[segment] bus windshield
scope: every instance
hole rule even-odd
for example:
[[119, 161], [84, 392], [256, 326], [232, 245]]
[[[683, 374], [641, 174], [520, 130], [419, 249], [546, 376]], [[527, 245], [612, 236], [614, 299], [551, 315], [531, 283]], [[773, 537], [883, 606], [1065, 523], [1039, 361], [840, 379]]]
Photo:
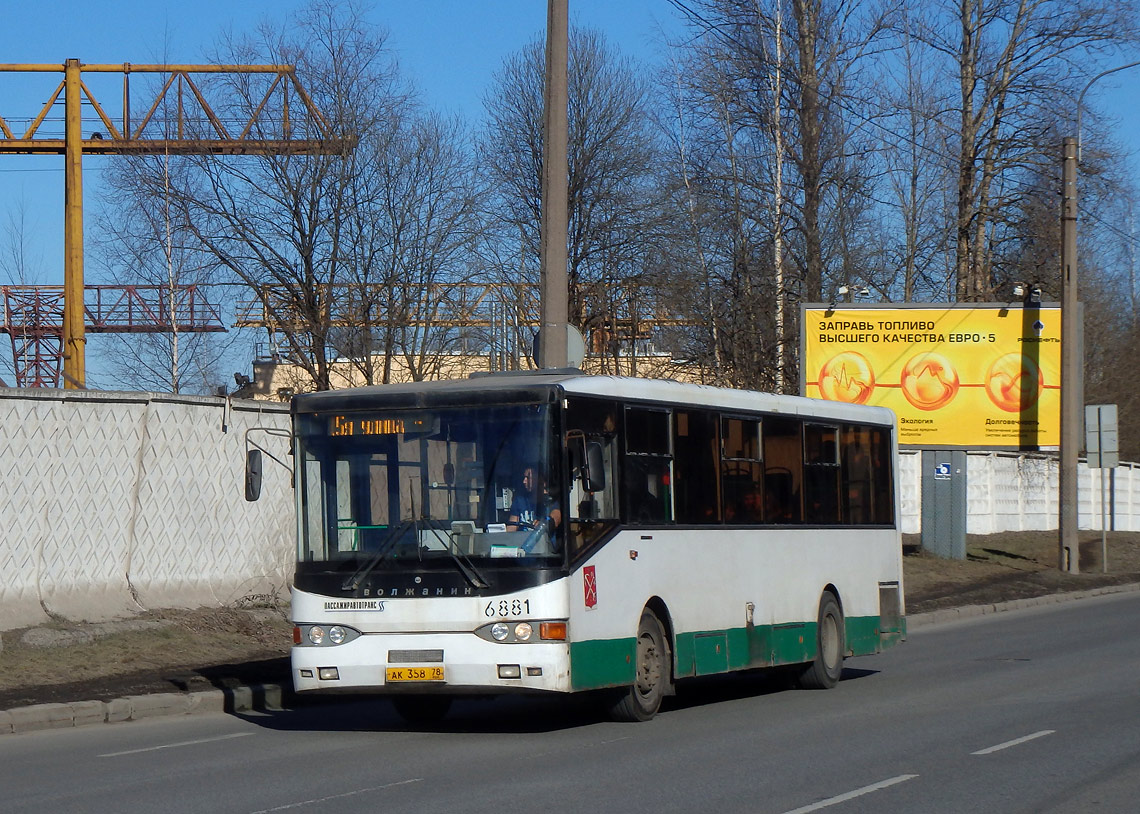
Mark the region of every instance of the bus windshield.
[[481, 584], [480, 570], [492, 566], [545, 566], [562, 562], [561, 479], [550, 405], [525, 405], [304, 414], [297, 416], [299, 561], [339, 571], [377, 572], [429, 568], [458, 568], [474, 586]]

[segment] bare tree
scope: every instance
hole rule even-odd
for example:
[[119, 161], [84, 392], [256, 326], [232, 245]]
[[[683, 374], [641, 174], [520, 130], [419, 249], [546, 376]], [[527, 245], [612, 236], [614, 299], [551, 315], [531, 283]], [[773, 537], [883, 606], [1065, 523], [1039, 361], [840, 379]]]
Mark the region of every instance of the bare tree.
[[29, 222], [26, 205], [22, 199], [10, 205], [5, 214], [4, 233], [4, 246], [0, 253], [0, 271], [6, 279], [15, 284], [24, 285], [35, 284], [41, 277], [43, 264], [42, 255], [36, 253], [32, 248], [34, 231], [33, 224]]
[[[675, 231], [688, 237], [689, 251], [679, 253], [682, 266], [674, 271], [677, 300], [693, 322], [685, 354], [710, 372], [712, 382], [753, 387], [773, 387], [771, 374], [777, 354], [772, 304], [776, 299], [773, 266], [778, 255], [771, 212], [780, 224], [780, 208], [767, 178], [779, 176], [780, 156], [768, 157], [762, 120], [777, 108], [743, 110], [738, 102], [738, 90], [719, 67], [725, 51], [715, 39], [707, 36], [675, 51], [675, 68], [667, 91], [672, 109], [670, 117], [660, 122], [674, 153], [673, 177], [665, 186], [674, 190], [674, 206], [685, 214], [685, 229]], [[701, 294], [686, 296], [683, 287]], [[699, 273], [685, 274], [686, 267]]]
[[955, 269], [957, 299], [964, 301], [987, 301], [994, 294], [989, 245], [1015, 190], [1010, 187], [1018, 172], [1041, 161], [1045, 138], [1059, 100], [1068, 98], [1078, 78], [1087, 74], [1087, 64], [1098, 55], [1107, 53], [1133, 37], [1130, 4], [1098, 0], [957, 0], [953, 3], [934, 4], [904, 20], [910, 36], [923, 43], [942, 59], [945, 73], [954, 77], [955, 92], [945, 94], [946, 109], [953, 111], [954, 121], [944, 121], [956, 137], [956, 166]]
[[[101, 352], [108, 378], [119, 387], [162, 392], [214, 393], [226, 386], [220, 364], [238, 336], [178, 330], [189, 317], [179, 309], [183, 286], [198, 286], [217, 295], [218, 263], [187, 245], [193, 241], [173, 200], [171, 171], [186, 171], [187, 166], [164, 156], [123, 157], [107, 167], [101, 192], [103, 207], [97, 211], [90, 241], [94, 250], [92, 254], [105, 268], [107, 276], [121, 286], [145, 286], [163, 293], [149, 299], [163, 312], [141, 317], [137, 331], [104, 335]], [[169, 330], [156, 330], [162, 322], [171, 326]], [[155, 330], [146, 330], [151, 320]]]
[[[862, 164], [849, 158], [863, 148], [854, 141], [860, 119], [845, 115], [865, 52], [882, 32], [881, 17], [854, 3], [813, 0], [672, 0], [694, 30], [702, 33], [687, 45], [704, 77], [690, 83], [694, 91], [690, 103], [717, 111], [729, 160], [724, 178], [742, 181], [723, 198], [726, 211], [747, 212], [754, 224], [745, 229], [738, 214], [736, 235], [750, 234], [747, 243], [737, 242], [734, 276], [743, 283], [733, 294], [748, 299], [760, 297], [775, 317], [766, 342], [740, 367], [747, 372], [741, 383], [784, 390], [796, 379], [797, 302], [821, 300], [825, 290], [845, 281], [864, 250], [850, 242], [863, 228], [855, 219], [866, 217], [867, 205], [855, 199], [868, 195]], [[824, 227], [846, 218], [852, 229], [844, 236]], [[746, 301], [733, 300], [734, 308], [748, 308]], [[745, 188], [752, 203], [743, 205]]]
[[[6, 212], [3, 233], [4, 243], [0, 253], [0, 272], [10, 284], [23, 285], [35, 285], [42, 276], [42, 256], [33, 249], [34, 228], [28, 217], [26, 205], [22, 198], [11, 204]], [[4, 344], [9, 346], [0, 355], [0, 368], [11, 373], [11, 381], [16, 382], [16, 363], [8, 349], [14, 349], [15, 345], [8, 345], [8, 340], [3, 340]]]
[[352, 200], [345, 251], [354, 259], [352, 277], [356, 334], [361, 348], [348, 355], [367, 383], [391, 381], [393, 360], [399, 355], [409, 376], [415, 380], [441, 376], [445, 354], [457, 347], [459, 336], [449, 323], [458, 315], [448, 292], [453, 285], [467, 279], [474, 246], [482, 232], [481, 195], [471, 154], [463, 148], [463, 126], [457, 121], [406, 110], [363, 142], [356, 158], [361, 169], [350, 189]]
[[[884, 104], [877, 110], [884, 172], [884, 188], [893, 203], [882, 213], [890, 229], [884, 240], [882, 262], [876, 288], [887, 299], [949, 301], [954, 291], [952, 237], [948, 229], [948, 191], [953, 187], [953, 167], [947, 159], [947, 131], [940, 123], [939, 101], [928, 63], [928, 54], [912, 36], [907, 25], [900, 26], [895, 71], [885, 71], [874, 85], [880, 92]], [[900, 9], [900, 20], [906, 21], [909, 9]]]
[[[369, 277], [356, 265], [361, 258], [352, 252], [359, 191], [355, 186], [366, 169], [351, 145], [378, 133], [411, 104], [408, 94], [384, 48], [385, 36], [367, 22], [363, 9], [355, 3], [318, 0], [295, 19], [279, 25], [265, 23], [253, 37], [225, 36], [211, 58], [221, 64], [293, 64], [335, 135], [347, 146], [340, 153], [181, 157], [160, 166], [152, 161], [148, 177], [136, 179], [135, 191], [165, 205], [169, 200], [180, 262], [188, 267], [213, 267], [254, 292], [282, 348], [282, 357], [299, 365], [315, 389], [328, 389], [338, 330], [352, 317], [348, 283]], [[304, 113], [303, 104], [267, 112], [262, 106], [272, 74], [217, 74], [212, 89], [229, 102], [217, 104], [218, 114], [256, 123], [261, 138], [322, 137], [328, 133]], [[154, 234], [164, 234], [162, 225], [152, 215], [149, 225]]]
[[[614, 296], [620, 287], [641, 287], [649, 273], [647, 243], [651, 242], [661, 210], [662, 193], [654, 182], [655, 142], [649, 118], [648, 84], [629, 60], [621, 57], [597, 31], [573, 28], [569, 48], [569, 213], [568, 270], [570, 321], [584, 330], [617, 333], [636, 316], [623, 311], [631, 300]], [[494, 211], [500, 244], [520, 246], [520, 252], [498, 251], [500, 258], [523, 257], [525, 276], [537, 280], [538, 241], [541, 218], [541, 191], [544, 54], [542, 41], [536, 40], [505, 61], [484, 104], [488, 121], [480, 149], [495, 196]], [[498, 270], [505, 279], [519, 279], [516, 264]]]

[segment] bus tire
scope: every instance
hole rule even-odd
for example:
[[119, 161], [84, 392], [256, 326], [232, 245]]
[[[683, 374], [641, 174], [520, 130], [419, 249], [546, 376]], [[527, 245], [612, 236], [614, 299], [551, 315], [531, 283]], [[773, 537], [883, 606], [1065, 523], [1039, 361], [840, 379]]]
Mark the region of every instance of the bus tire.
[[670, 683], [671, 673], [671, 657], [663, 626], [657, 616], [650, 609], [644, 609], [638, 627], [635, 649], [635, 683], [621, 690], [610, 707], [610, 713], [614, 720], [626, 722], [639, 722], [651, 720], [658, 711]]
[[392, 695], [391, 700], [394, 708], [398, 715], [408, 723], [416, 725], [432, 724], [440, 722], [447, 714], [452, 703], [452, 697], [445, 695]]
[[843, 616], [836, 597], [830, 592], [825, 592], [821, 598], [818, 617], [816, 641], [816, 656], [801, 674], [799, 680], [800, 686], [807, 689], [830, 689], [837, 685], [842, 674], [845, 649]]

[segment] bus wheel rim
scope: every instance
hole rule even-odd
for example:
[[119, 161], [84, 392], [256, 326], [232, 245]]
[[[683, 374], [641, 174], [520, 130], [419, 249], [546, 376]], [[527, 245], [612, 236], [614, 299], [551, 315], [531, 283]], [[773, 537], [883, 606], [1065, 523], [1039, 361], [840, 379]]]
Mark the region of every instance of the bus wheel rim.
[[821, 655], [827, 668], [833, 667], [839, 660], [839, 640], [836, 618], [829, 614], [824, 619], [821, 634]]
[[654, 692], [660, 681], [660, 663], [656, 643], [651, 635], [643, 634], [638, 641], [638, 656], [637, 689], [642, 696], [649, 696]]

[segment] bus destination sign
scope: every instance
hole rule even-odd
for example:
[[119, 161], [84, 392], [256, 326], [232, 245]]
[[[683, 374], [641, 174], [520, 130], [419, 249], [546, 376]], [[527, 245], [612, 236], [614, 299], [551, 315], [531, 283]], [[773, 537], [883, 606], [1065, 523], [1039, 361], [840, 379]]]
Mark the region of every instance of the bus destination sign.
[[400, 434], [405, 431], [405, 422], [403, 418], [380, 418], [369, 416], [334, 415], [329, 418], [329, 435], [336, 437], [389, 435]]
[[350, 413], [348, 414], [331, 414], [328, 419], [328, 435], [335, 437], [351, 437], [403, 435], [406, 437], [428, 435], [438, 430], [439, 418], [431, 414], [400, 414]]

